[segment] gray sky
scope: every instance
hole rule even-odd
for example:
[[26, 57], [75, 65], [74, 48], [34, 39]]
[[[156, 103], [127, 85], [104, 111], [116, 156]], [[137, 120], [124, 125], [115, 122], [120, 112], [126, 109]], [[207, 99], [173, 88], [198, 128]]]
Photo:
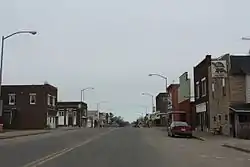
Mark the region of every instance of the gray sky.
[[0, 0], [0, 18], [1, 22], [0, 35], [6, 35], [18, 30], [34, 30], [39, 32], [38, 36], [20, 35], [6, 41], [4, 64], [3, 82], [7, 84], [39, 84], [47, 81], [59, 88], [59, 100], [80, 100], [80, 89], [90, 86], [96, 87], [94, 91], [88, 91], [85, 95], [90, 108], [95, 108], [98, 101], [109, 101], [109, 103], [101, 105], [102, 110], [111, 110], [117, 114], [122, 115], [125, 119], [132, 120], [139, 116], [145, 109], [139, 105], [146, 105], [150, 108], [150, 97], [141, 96], [142, 91], [154, 94], [164, 90], [164, 81], [156, 77], [147, 77], [148, 73], [160, 73], [169, 77], [169, 82], [178, 81], [178, 76], [187, 70], [192, 77], [192, 69], [207, 53], [217, 57], [227, 53], [247, 53], [250, 47], [250, 41], [241, 41], [241, 36], [250, 36], [249, 9], [250, 4], [249, 0], [138, 0], [36, 0]]

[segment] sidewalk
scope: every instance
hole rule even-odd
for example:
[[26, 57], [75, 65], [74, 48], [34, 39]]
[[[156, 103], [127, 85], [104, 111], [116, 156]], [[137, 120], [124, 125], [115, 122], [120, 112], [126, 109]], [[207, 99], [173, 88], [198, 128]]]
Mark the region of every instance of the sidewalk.
[[77, 126], [73, 127], [59, 127], [53, 130], [65, 130], [63, 131], [75, 130], [84, 128], [86, 127], [80, 127]]
[[5, 132], [1, 133], [0, 134], [0, 140], [3, 139], [8, 139], [13, 138], [26, 136], [37, 135], [41, 134], [50, 133], [54, 131], [62, 131], [77, 130], [82, 128], [79, 127], [61, 127], [53, 129], [36, 130], [9, 130]]
[[217, 144], [223, 147], [225, 147], [248, 153], [250, 153], [250, 140], [247, 140], [235, 138], [227, 136], [219, 135], [214, 135], [208, 132], [204, 132], [194, 131], [193, 134], [194, 137], [205, 142], [214, 142], [212, 143]]
[[9, 131], [1, 133], [0, 134], [0, 139], [8, 139], [18, 137], [26, 136], [35, 135], [48, 133], [51, 131], [49, 130], [12, 130], [14, 131]]

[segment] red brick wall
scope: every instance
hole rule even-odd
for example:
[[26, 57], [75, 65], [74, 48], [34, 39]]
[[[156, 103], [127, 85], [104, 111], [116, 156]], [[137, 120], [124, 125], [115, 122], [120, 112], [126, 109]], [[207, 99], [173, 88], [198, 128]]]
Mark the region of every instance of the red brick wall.
[[[167, 89], [170, 94], [171, 94], [172, 98], [171, 101], [172, 99], [172, 110], [175, 111], [179, 110], [178, 95], [178, 90], [179, 84], [173, 84], [169, 85]], [[180, 114], [174, 114], [173, 116], [175, 121], [180, 121], [181, 117], [180, 119]]]
[[173, 109], [171, 109], [175, 111], [179, 109], [178, 98], [178, 90], [179, 84], [171, 84], [170, 86], [169, 84], [168, 91], [172, 96], [172, 100], [171, 98], [172, 102], [172, 105]]
[[194, 114], [195, 110], [194, 112], [194, 106], [193, 108], [194, 104], [188, 99], [184, 101], [183, 100], [180, 104], [179, 102], [179, 110], [187, 112], [186, 113], [186, 120], [190, 126], [191, 125], [192, 127], [196, 126], [193, 124], [195, 123], [194, 120], [195, 116]]

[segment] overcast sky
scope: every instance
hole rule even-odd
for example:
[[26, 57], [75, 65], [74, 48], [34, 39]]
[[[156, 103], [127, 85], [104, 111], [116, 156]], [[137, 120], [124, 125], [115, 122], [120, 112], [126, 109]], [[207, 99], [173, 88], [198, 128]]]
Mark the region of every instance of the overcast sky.
[[178, 77], [187, 70], [192, 77], [192, 68], [207, 54], [211, 54], [215, 57], [227, 53], [247, 53], [250, 47], [250, 41], [242, 41], [241, 36], [250, 36], [249, 8], [250, 0], [117, 0], [0, 0], [0, 34], [5, 35], [20, 30], [34, 30], [38, 32], [37, 36], [22, 35], [6, 40], [4, 54], [4, 66], [3, 83], [8, 84], [40, 84], [46, 81], [59, 88], [59, 100], [80, 100], [80, 89], [91, 86], [96, 89], [85, 92], [85, 98], [90, 108], [95, 109], [97, 101], [110, 101], [101, 105], [101, 109], [111, 111], [129, 120], [133, 120], [146, 110], [141, 105], [150, 106], [150, 97], [141, 96], [141, 92], [148, 92], [155, 95], [164, 90], [164, 80], [157, 77], [147, 77], [148, 73], [158, 73], [168, 76], [169, 83], [178, 82]]

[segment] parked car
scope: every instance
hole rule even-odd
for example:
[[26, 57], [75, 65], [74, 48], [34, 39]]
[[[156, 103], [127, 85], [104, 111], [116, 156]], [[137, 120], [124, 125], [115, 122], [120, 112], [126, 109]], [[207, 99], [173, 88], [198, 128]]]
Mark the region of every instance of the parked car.
[[177, 136], [181, 136], [192, 137], [192, 127], [188, 125], [188, 123], [187, 122], [175, 121], [173, 122], [172, 122], [168, 128], [168, 136], [173, 136], [171, 137]]

